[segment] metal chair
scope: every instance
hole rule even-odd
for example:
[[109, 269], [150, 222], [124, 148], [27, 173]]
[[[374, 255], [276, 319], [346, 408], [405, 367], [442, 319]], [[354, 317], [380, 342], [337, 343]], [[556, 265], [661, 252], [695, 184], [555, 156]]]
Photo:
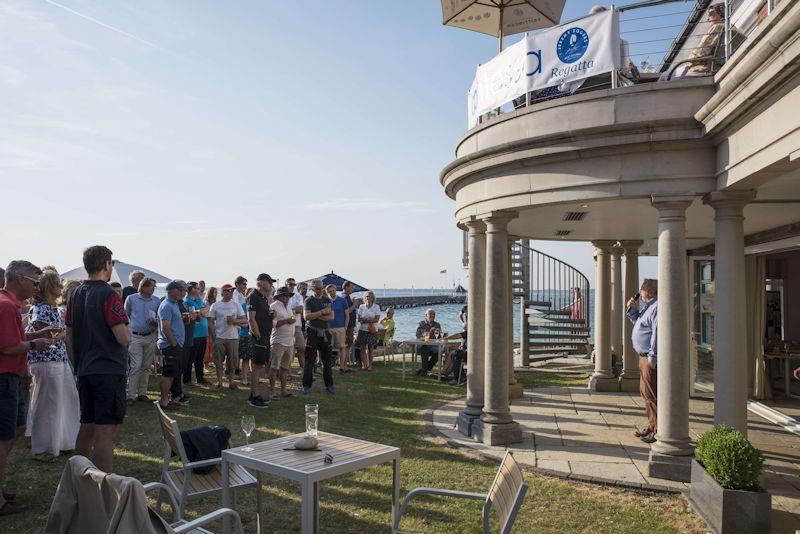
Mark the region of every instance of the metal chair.
[[393, 533], [399, 533], [400, 522], [407, 509], [409, 501], [416, 496], [426, 494], [478, 500], [483, 500], [484, 504], [482, 513], [483, 521], [483, 534], [489, 534], [490, 512], [493, 507], [497, 511], [501, 527], [500, 532], [504, 534], [510, 533], [528, 487], [524, 480], [523, 472], [513, 457], [511, 452], [507, 451], [502, 461], [496, 476], [487, 494], [423, 487], [414, 488], [405, 497], [402, 503], [393, 528]]
[[157, 502], [158, 502], [156, 512], [160, 516], [161, 491], [166, 492], [173, 514], [172, 520], [168, 524], [172, 532], [167, 534], [212, 534], [214, 533], [201, 527], [204, 525], [225, 518], [233, 518], [236, 534], [244, 534], [240, 516], [235, 510], [227, 508], [221, 508], [190, 521], [182, 518], [179, 513], [179, 507], [174, 494], [170, 487], [162, 483], [155, 482], [142, 485], [146, 494], [155, 491], [159, 491]]
[[[178, 495], [178, 512], [180, 517], [184, 517], [186, 504], [189, 499], [200, 497], [215, 493], [222, 494], [221, 473], [222, 457], [199, 461], [190, 462], [187, 457], [180, 434], [177, 422], [166, 415], [160, 406], [158, 401], [154, 401], [165, 445], [165, 450], [162, 471], [162, 482]], [[232, 492], [233, 508], [236, 509], [236, 490], [252, 486], [256, 487], [257, 507], [257, 513], [261, 512], [261, 481], [259, 472], [254, 476], [245, 468], [235, 464], [230, 466], [229, 481]], [[181, 463], [181, 468], [170, 471], [169, 466], [173, 451], [177, 454]], [[207, 474], [201, 474], [193, 473], [194, 468], [214, 466], [213, 470]]]

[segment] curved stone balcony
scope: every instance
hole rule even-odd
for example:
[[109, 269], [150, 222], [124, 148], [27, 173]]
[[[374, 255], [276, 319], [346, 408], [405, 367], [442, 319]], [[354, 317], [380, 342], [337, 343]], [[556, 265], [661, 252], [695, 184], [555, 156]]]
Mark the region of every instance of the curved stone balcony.
[[[467, 132], [457, 143], [456, 159], [441, 172], [441, 182], [449, 196], [456, 201], [456, 218], [460, 221], [497, 210], [513, 209], [520, 212], [520, 218], [510, 226], [521, 225], [519, 234], [537, 238], [553, 238], [552, 229], [543, 229], [541, 236], [525, 220], [525, 209], [551, 207], [565, 203], [601, 201], [613, 199], [640, 199], [643, 206], [649, 208], [649, 197], [654, 194], [706, 193], [715, 190], [715, 149], [711, 140], [703, 136], [703, 125], [693, 117], [715, 92], [713, 80], [709, 77], [594, 91], [540, 103], [492, 119]], [[541, 221], [546, 213], [536, 209], [536, 219]], [[598, 238], [593, 236], [571, 235], [571, 239]], [[561, 219], [561, 207], [554, 212], [557, 221]]]

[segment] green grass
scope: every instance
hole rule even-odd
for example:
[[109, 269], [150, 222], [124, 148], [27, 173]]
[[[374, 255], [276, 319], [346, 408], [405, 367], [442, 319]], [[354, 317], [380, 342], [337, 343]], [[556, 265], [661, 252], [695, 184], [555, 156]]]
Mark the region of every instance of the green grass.
[[[267, 410], [257, 410], [246, 405], [247, 392], [218, 391], [197, 387], [186, 388], [193, 401], [175, 415], [182, 429], [208, 424], [226, 424], [233, 432], [232, 445], [244, 444], [244, 437], [238, 426], [242, 414], [255, 414], [257, 429], [251, 439], [260, 441], [304, 430], [304, 404], [310, 401], [320, 404], [320, 430], [401, 447], [401, 496], [414, 486], [448, 487], [467, 491], [486, 492], [496, 472], [496, 464], [472, 460], [426, 436], [420, 412], [437, 402], [464, 396], [464, 389], [439, 384], [430, 379], [400, 378], [399, 365], [377, 362], [374, 374], [351, 373], [343, 378], [336, 374], [337, 396], [319, 394], [320, 381], [315, 382], [315, 393], [308, 398], [296, 397], [273, 402]], [[515, 532], [701, 532], [703, 526], [679, 496], [650, 494], [568, 482], [527, 474], [531, 488], [517, 520]], [[321, 530], [325, 532], [388, 532], [390, 523], [391, 468], [388, 464], [326, 481], [321, 488]], [[31, 461], [30, 452], [21, 441], [13, 452], [8, 473], [8, 489], [19, 492], [19, 500], [32, 506], [28, 513], [0, 519], [0, 532], [41, 532], [65, 459], [49, 465]], [[159, 480], [163, 445], [153, 407], [142, 402], [131, 408], [120, 430], [115, 459], [115, 471], [146, 482]], [[456, 501], [440, 498], [423, 498], [413, 503], [401, 527], [405, 530], [436, 533], [480, 532], [480, 503]], [[261, 532], [299, 532], [299, 486], [277, 478], [265, 478], [264, 501], [267, 507]], [[533, 372], [518, 374], [525, 386], [583, 385], [586, 378]], [[255, 532], [255, 493], [250, 489], [240, 494], [239, 509], [247, 532]], [[221, 506], [218, 498], [210, 498], [189, 503], [188, 512], [192, 518]]]

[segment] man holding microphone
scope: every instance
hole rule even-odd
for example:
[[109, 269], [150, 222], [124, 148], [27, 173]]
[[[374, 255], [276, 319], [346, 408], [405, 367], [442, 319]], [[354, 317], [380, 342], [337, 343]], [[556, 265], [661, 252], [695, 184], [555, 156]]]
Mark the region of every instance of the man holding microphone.
[[[632, 346], [639, 355], [640, 381], [640, 393], [644, 401], [648, 422], [646, 427], [634, 433], [645, 443], [652, 443], [656, 441], [657, 423], [657, 280], [651, 279], [644, 279], [640, 289], [640, 293], [630, 299], [627, 303], [626, 314], [634, 325], [631, 337]], [[639, 296], [645, 304], [639, 308]]]

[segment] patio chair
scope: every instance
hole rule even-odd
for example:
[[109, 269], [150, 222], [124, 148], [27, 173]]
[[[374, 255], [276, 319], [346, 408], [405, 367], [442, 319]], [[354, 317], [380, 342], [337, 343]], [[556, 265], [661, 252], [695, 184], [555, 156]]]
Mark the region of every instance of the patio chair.
[[[106, 534], [110, 532], [136, 532], [142, 534], [213, 534], [201, 527], [222, 518], [233, 519], [237, 534], [243, 534], [241, 519], [236, 511], [228, 508], [221, 508], [189, 522], [178, 515], [178, 505], [174, 495], [168, 486], [161, 483], [142, 484], [139, 480], [99, 470], [88, 458], [75, 455], [67, 461], [49, 512], [45, 532], [49, 534], [59, 534], [79, 531], [85, 534]], [[172, 520], [166, 520], [159, 514], [161, 506], [154, 510], [147, 505], [146, 495], [158, 490], [160, 502], [162, 492], [166, 492], [172, 511]]]
[[496, 476], [487, 494], [464, 492], [460, 491], [423, 487], [418, 487], [411, 490], [405, 497], [402, 503], [393, 529], [393, 533], [400, 533], [399, 528], [400, 522], [407, 509], [409, 501], [415, 496], [427, 494], [484, 501], [482, 514], [483, 520], [483, 534], [489, 534], [490, 514], [492, 507], [497, 511], [501, 527], [500, 532], [504, 534], [510, 533], [522, 502], [529, 486], [524, 481], [523, 472], [508, 450], [502, 461]]
[[[183, 444], [177, 422], [169, 417], [161, 408], [158, 401], [154, 402], [165, 445], [165, 450], [162, 469], [162, 482], [172, 490], [178, 497], [178, 512], [180, 517], [184, 517], [186, 504], [188, 500], [215, 493], [222, 494], [221, 475], [221, 469], [222, 457], [192, 462], [188, 460]], [[256, 488], [257, 508], [257, 514], [261, 512], [261, 481], [259, 472], [254, 476], [246, 468], [232, 463], [229, 469], [229, 480], [234, 510], [236, 506], [236, 490], [251, 486]], [[170, 470], [169, 465], [174, 450], [182, 466], [178, 469]], [[207, 474], [201, 474], [193, 473], [194, 468], [214, 466], [213, 470]]]

